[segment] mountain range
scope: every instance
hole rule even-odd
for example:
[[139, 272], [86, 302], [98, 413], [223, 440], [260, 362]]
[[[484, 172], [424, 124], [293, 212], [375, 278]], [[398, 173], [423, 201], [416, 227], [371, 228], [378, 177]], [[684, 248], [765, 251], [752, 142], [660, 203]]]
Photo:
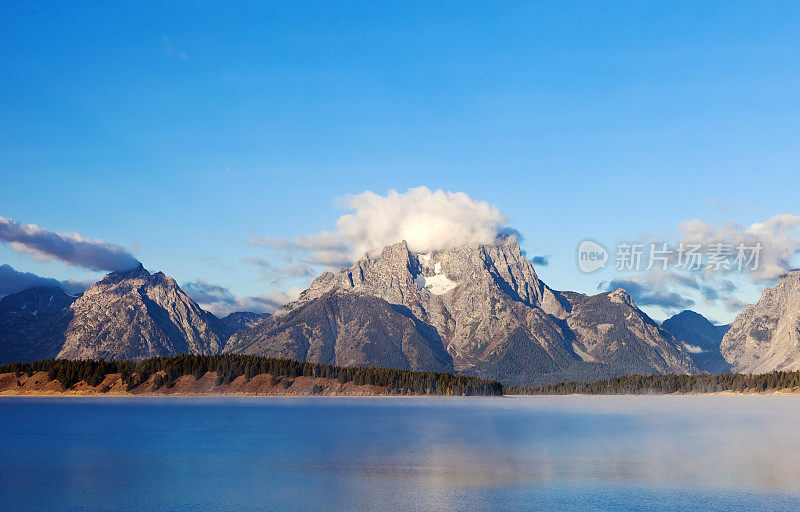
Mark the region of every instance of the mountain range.
[[494, 244], [474, 245], [422, 254], [410, 251], [405, 241], [385, 247], [379, 254], [366, 255], [349, 268], [322, 274], [298, 298], [251, 328], [237, 332], [227, 343], [224, 352], [284, 357], [340, 365], [367, 364], [421, 370], [456, 371], [514, 383], [530, 383], [569, 378], [586, 378], [633, 373], [691, 373], [699, 371], [684, 346], [641, 311], [623, 290], [591, 296], [554, 291], [541, 281], [513, 236], [500, 236]]
[[730, 328], [714, 325], [697, 313], [685, 311], [659, 325], [643, 312], [623, 289], [591, 295], [553, 290], [541, 281], [514, 236], [499, 236], [493, 244], [479, 244], [426, 253], [413, 252], [404, 241], [388, 246], [377, 254], [366, 254], [350, 267], [322, 274], [295, 300], [268, 316], [241, 311], [220, 319], [200, 307], [172, 279], [160, 272], [151, 274], [141, 266], [128, 271], [110, 273], [78, 297], [56, 288], [32, 288], [0, 299], [0, 363], [57, 357], [68, 358], [138, 359], [179, 354], [243, 353], [346, 366], [365, 365], [428, 371], [452, 371], [524, 385], [567, 380], [592, 380], [625, 374], [722, 372], [800, 367], [800, 354], [785, 347], [796, 342], [799, 306], [786, 297], [800, 298], [800, 272], [787, 275], [774, 290], [767, 290], [757, 305], [748, 307]]
[[215, 354], [221, 352], [228, 338], [239, 329], [252, 325], [265, 316], [247, 312], [233, 313], [221, 319], [204, 310], [183, 292], [174, 280], [160, 272], [152, 274], [140, 266], [128, 271], [110, 273], [79, 296], [70, 296], [59, 288], [32, 288], [0, 299], [0, 363], [50, 358], [83, 359], [89, 358], [122, 359], [137, 359], [186, 353], [197, 354]]

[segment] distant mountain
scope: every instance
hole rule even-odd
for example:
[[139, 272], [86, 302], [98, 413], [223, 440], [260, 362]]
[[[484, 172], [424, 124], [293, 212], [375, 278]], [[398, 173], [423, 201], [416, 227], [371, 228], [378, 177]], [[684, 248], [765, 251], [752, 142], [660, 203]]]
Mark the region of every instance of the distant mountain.
[[712, 373], [725, 373], [730, 371], [730, 364], [721, 356], [720, 347], [724, 334], [730, 329], [730, 325], [718, 326], [713, 324], [703, 316], [691, 310], [685, 310], [664, 321], [661, 326], [681, 341], [690, 353], [699, 369]]
[[682, 344], [637, 307], [629, 295], [622, 288], [611, 292], [580, 298], [574, 298], [572, 312], [567, 319], [568, 326], [574, 334], [573, 349], [585, 361], [599, 363], [618, 369], [624, 369], [626, 373], [650, 374], [655, 373], [690, 373], [697, 370], [688, 352]]
[[538, 278], [530, 261], [523, 256], [515, 237], [501, 237], [493, 244], [467, 246], [424, 254], [412, 253], [405, 242], [387, 246], [377, 255], [368, 254], [349, 268], [320, 275], [296, 302], [284, 306], [271, 317], [233, 336], [224, 351], [290, 357], [316, 362], [329, 362], [341, 365], [372, 364], [418, 370], [449, 369], [515, 383], [530, 383], [544, 380], [602, 376], [634, 372], [693, 372], [698, 371], [684, 347], [639, 310], [625, 293], [602, 294], [595, 297], [553, 291]]
[[265, 318], [269, 317], [269, 314], [262, 314], [243, 311], [231, 313], [224, 317], [219, 319], [220, 322], [228, 334], [225, 338], [227, 339], [231, 335], [241, 329], [252, 327], [257, 323]]
[[721, 353], [735, 371], [745, 373], [765, 373], [777, 370], [800, 370], [800, 270], [794, 270], [779, 278], [776, 286], [763, 291], [757, 304], [747, 306], [737, 317], [723, 339], [721, 345]]
[[0, 364], [21, 361], [29, 361], [53, 358], [60, 352], [64, 342], [64, 332], [72, 317], [70, 306], [76, 299], [57, 287], [47, 287], [45, 288], [31, 288], [3, 297], [0, 301]]
[[195, 354], [214, 354], [222, 351], [226, 338], [226, 329], [219, 319], [205, 311], [182, 291], [174, 280], [160, 272], [152, 275], [141, 266], [129, 271], [110, 273], [90, 288], [70, 306], [72, 316], [64, 334], [64, 344], [57, 357], [71, 359], [101, 358], [112, 359], [137, 359], [186, 353]]

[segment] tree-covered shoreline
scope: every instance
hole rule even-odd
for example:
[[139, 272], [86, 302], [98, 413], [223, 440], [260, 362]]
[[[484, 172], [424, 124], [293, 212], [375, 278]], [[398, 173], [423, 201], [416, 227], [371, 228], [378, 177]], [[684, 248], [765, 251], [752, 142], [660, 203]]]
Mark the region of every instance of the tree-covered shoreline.
[[276, 378], [312, 377], [338, 380], [342, 383], [383, 387], [388, 393], [407, 395], [465, 396], [539, 395], [623, 395], [711, 393], [724, 392], [757, 393], [800, 389], [800, 371], [778, 371], [765, 374], [631, 375], [589, 382], [572, 381], [534, 386], [505, 385], [499, 382], [466, 375], [441, 372], [424, 372], [364, 366], [345, 367], [247, 355], [184, 355], [152, 358], [137, 361], [52, 359], [27, 363], [13, 363], [0, 366], [0, 373], [32, 374], [41, 371], [46, 372], [49, 379], [59, 381], [63, 390], [70, 389], [82, 381], [95, 388], [110, 374], [120, 374], [128, 392], [153, 377], [152, 390], [172, 387], [181, 377], [190, 375], [197, 379], [209, 372], [215, 372], [218, 386], [227, 384], [242, 376], [248, 381], [257, 375], [268, 374]]
[[635, 395], [652, 394], [677, 394], [726, 392], [747, 393], [761, 393], [800, 388], [800, 371], [777, 371], [764, 374], [708, 374], [686, 375], [673, 374], [661, 375], [630, 375], [611, 378], [588, 383], [573, 381], [526, 387], [508, 386], [504, 388], [505, 394], [544, 395], [564, 395], [575, 394], [598, 395], [610, 395], [631, 394]]
[[47, 372], [49, 380], [59, 380], [63, 389], [68, 389], [83, 381], [94, 387], [100, 385], [108, 374], [119, 374], [129, 391], [145, 382], [154, 375], [153, 390], [163, 387], [172, 387], [181, 376], [192, 375], [196, 380], [209, 372], [216, 372], [218, 385], [228, 384], [242, 375], [247, 381], [258, 375], [267, 374], [277, 377], [297, 378], [302, 376], [337, 380], [341, 383], [353, 383], [357, 385], [372, 385], [386, 388], [389, 393], [409, 395], [470, 396], [502, 396], [504, 388], [501, 383], [476, 377], [442, 372], [422, 372], [375, 367], [341, 367], [329, 365], [247, 355], [186, 355], [152, 358], [136, 361], [76, 360], [54, 359], [24, 363], [14, 363], [0, 366], [0, 373], [32, 374], [39, 371]]

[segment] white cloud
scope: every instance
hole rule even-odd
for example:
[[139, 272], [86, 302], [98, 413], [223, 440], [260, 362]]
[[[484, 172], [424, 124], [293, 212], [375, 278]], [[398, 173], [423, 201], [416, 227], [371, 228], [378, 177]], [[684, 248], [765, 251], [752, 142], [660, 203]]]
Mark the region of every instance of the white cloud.
[[[619, 278], [613, 282], [623, 281], [638, 304], [646, 306], [657, 306], [670, 311], [687, 307], [710, 308], [718, 315], [737, 313], [745, 307], [746, 303], [742, 298], [748, 297], [755, 291], [771, 285], [774, 279], [796, 266], [800, 246], [800, 216], [786, 213], [776, 215], [764, 221], [745, 226], [733, 223], [715, 224], [695, 219], [679, 224], [679, 240], [674, 244], [667, 244], [671, 253], [669, 263], [674, 266], [665, 272], [657, 265], [651, 270], [642, 270], [638, 275]], [[678, 249], [681, 243], [687, 248], [693, 245], [703, 246], [700, 252], [705, 256], [698, 268], [678, 268]], [[760, 244], [757, 267], [753, 270], [746, 265], [740, 270], [735, 260], [739, 243], [748, 249]], [[732, 254], [727, 258], [728, 268], [709, 265], [708, 254], [718, 243], [732, 247]], [[651, 241], [659, 246], [665, 239], [654, 235]], [[641, 261], [647, 263], [647, 253]], [[746, 248], [746, 257], [751, 255]], [[602, 289], [607, 283], [601, 283]]]
[[750, 247], [761, 244], [758, 266], [752, 273], [753, 278], [759, 280], [771, 280], [785, 273], [792, 268], [796, 256], [800, 250], [800, 216], [786, 213], [774, 216], [766, 221], [745, 226], [730, 223], [716, 226], [699, 220], [691, 220], [681, 224], [680, 229], [685, 243], [709, 245], [720, 243], [730, 244], [735, 247], [740, 243]]
[[267, 236], [250, 240], [251, 245], [267, 247], [276, 252], [282, 260], [294, 262], [295, 267], [287, 265], [285, 269], [299, 271], [297, 264], [335, 268], [348, 266], [365, 254], [380, 251], [383, 247], [405, 240], [413, 252], [426, 252], [451, 248], [469, 244], [492, 243], [506, 221], [506, 216], [496, 207], [484, 201], [477, 200], [462, 192], [433, 191], [424, 186], [401, 192], [390, 190], [385, 196], [369, 191], [343, 197], [336, 201], [348, 212], [338, 218], [335, 231], [324, 231], [291, 239], [284, 239]]
[[406, 240], [411, 250], [417, 252], [427, 252], [478, 243], [491, 243], [507, 220], [505, 215], [496, 207], [486, 202], [474, 199], [462, 192], [432, 191], [426, 187], [416, 187], [402, 193], [392, 190], [383, 196], [370, 191], [345, 197], [342, 201], [351, 212], [340, 217], [337, 222], [338, 232], [353, 248], [352, 257], [357, 258], [368, 252], [377, 251], [390, 244]]

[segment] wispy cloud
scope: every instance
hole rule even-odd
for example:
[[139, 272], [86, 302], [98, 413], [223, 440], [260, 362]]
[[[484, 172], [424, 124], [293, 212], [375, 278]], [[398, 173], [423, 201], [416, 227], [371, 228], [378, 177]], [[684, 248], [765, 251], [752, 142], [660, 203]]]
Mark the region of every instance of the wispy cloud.
[[729, 297], [725, 299], [724, 298], [723, 303], [724, 307], [727, 311], [734, 312], [739, 312], [744, 309], [748, 305], [745, 302], [735, 297]]
[[200, 306], [220, 317], [236, 311], [249, 311], [257, 313], [272, 313], [281, 306], [297, 299], [301, 291], [298, 287], [293, 287], [286, 290], [271, 290], [264, 295], [236, 297], [228, 288], [201, 280], [181, 283], [181, 287], [189, 297], [196, 301]]
[[62, 281], [52, 278], [43, 277], [33, 273], [20, 271], [7, 264], [0, 265], [0, 297], [11, 294], [17, 293], [28, 288], [37, 287], [57, 287], [62, 289], [66, 292], [72, 294], [83, 292], [93, 284], [93, 281], [81, 282], [69, 280], [67, 281]]
[[291, 262], [292, 255], [287, 254], [289, 263], [276, 265], [266, 258], [256, 257], [245, 257], [239, 261], [258, 267], [261, 272], [260, 281], [268, 282], [272, 285], [277, 285], [288, 279], [308, 277], [316, 274], [313, 267], [307, 263], [295, 262]]
[[165, 52], [168, 56], [177, 58], [186, 61], [190, 60], [188, 54], [183, 51], [178, 49], [174, 44], [171, 38], [166, 36], [162, 36], [162, 41]]
[[[352, 249], [348, 242], [338, 233], [328, 232], [322, 232], [307, 236], [300, 236], [290, 239], [277, 238], [268, 235], [249, 240], [250, 245], [268, 248], [272, 250], [280, 260], [308, 265], [317, 265], [329, 267], [341, 267], [348, 266], [352, 261]], [[248, 258], [243, 261], [262, 267], [275, 267], [262, 258]]]
[[236, 299], [228, 289], [218, 285], [212, 284], [201, 279], [193, 282], [186, 282], [182, 283], [181, 287], [188, 296], [200, 304], [208, 304], [231, 305], [236, 304]]
[[70, 265], [78, 266], [93, 270], [118, 271], [134, 268], [139, 264], [138, 260], [122, 247], [99, 240], [87, 239], [76, 233], [59, 233], [47, 230], [36, 225], [20, 223], [4, 217], [0, 217], [0, 242], [6, 243], [16, 250], [30, 254], [39, 259], [55, 259]]
[[[643, 270], [632, 277], [620, 278], [610, 283], [601, 283], [598, 289], [607, 289], [617, 285], [626, 289], [638, 304], [658, 306], [667, 311], [685, 308], [699, 302], [733, 313], [740, 311], [746, 304], [736, 295], [751, 286], [757, 289], [771, 285], [775, 279], [795, 266], [800, 249], [800, 216], [787, 213], [773, 216], [765, 221], [744, 225], [734, 223], [714, 224], [695, 219], [679, 224], [679, 240], [673, 244], [667, 244], [671, 252], [669, 263], [673, 266], [667, 271], [657, 265], [650, 271]], [[706, 251], [721, 244], [733, 250], [728, 265], [717, 266], [704, 263], [691, 269], [677, 267], [678, 247], [701, 247]], [[746, 248], [760, 247], [755, 268], [750, 265], [738, 266], [734, 261], [739, 245]], [[660, 247], [663, 241], [660, 237], [653, 237], [652, 241]]]

